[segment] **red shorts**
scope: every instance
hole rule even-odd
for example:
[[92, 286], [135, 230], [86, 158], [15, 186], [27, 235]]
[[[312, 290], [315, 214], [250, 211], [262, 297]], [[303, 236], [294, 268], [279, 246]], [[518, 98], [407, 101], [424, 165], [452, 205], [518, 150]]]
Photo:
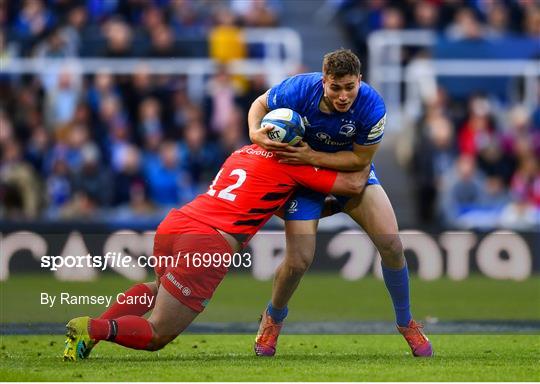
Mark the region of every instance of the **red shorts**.
[[[229, 244], [217, 230], [203, 223], [197, 221], [185, 215], [174, 208], [158, 226], [154, 240], [154, 256], [159, 257], [159, 263], [154, 269], [160, 280], [161, 285], [181, 303], [198, 312], [203, 310], [227, 272], [227, 268], [215, 262], [206, 267], [201, 264], [197, 265], [197, 261], [201, 261], [203, 254], [227, 254], [232, 255], [232, 250]], [[200, 260], [194, 260], [197, 256]]]

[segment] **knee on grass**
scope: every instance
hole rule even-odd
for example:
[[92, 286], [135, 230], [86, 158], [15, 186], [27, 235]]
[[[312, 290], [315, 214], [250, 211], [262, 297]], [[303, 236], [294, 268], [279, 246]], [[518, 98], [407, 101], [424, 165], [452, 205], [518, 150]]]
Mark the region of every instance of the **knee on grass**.
[[177, 334], [171, 334], [171, 332], [167, 332], [163, 330], [151, 323], [150, 322], [152, 330], [152, 337], [149, 343], [145, 349], [149, 351], [157, 351], [163, 348], [178, 336]]
[[145, 349], [149, 351], [156, 351], [160, 350], [173, 340], [177, 336], [165, 335], [161, 335], [157, 334], [154, 332], [152, 336], [152, 338], [150, 342]]

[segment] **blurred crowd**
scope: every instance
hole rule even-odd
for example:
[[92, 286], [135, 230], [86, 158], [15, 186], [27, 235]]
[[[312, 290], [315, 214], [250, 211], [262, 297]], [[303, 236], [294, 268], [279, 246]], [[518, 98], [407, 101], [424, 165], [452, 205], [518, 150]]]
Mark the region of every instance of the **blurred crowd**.
[[425, 224], [442, 221], [449, 227], [487, 229], [500, 227], [524, 230], [540, 228], [540, 107], [533, 111], [521, 105], [498, 109], [498, 105], [483, 94], [475, 94], [470, 97], [464, 110], [448, 97], [441, 87], [436, 98], [426, 106], [424, 114], [415, 124], [413, 131], [414, 150], [409, 165], [410, 174], [414, 182], [417, 213], [419, 220]]
[[[398, 154], [408, 168], [413, 183], [417, 221], [426, 226], [441, 224], [447, 227], [489, 229], [501, 227], [521, 230], [540, 229], [540, 106], [533, 107], [516, 104], [509, 99], [502, 101], [494, 90], [500, 83], [491, 79], [483, 82], [489, 92], [471, 92], [482, 80], [468, 78], [459, 83], [469, 96], [463, 97], [455, 93], [457, 81], [444, 83], [433, 78], [433, 84], [422, 84], [428, 91], [418, 118], [414, 119], [406, 131], [411, 150], [398, 149]], [[540, 59], [540, 2], [533, 0], [482, 0], [478, 1], [458, 0], [375, 0], [367, 1], [345, 0], [330, 0], [331, 4], [341, 24], [361, 57], [367, 57], [367, 43], [370, 34], [376, 31], [427, 30], [435, 32], [438, 38], [433, 50], [411, 45], [401, 51], [402, 66], [412, 62], [417, 58], [435, 57], [450, 58], [457, 54], [472, 58], [486, 58], [487, 51], [500, 58]], [[503, 83], [503, 92], [508, 93], [508, 83]], [[367, 68], [368, 75], [377, 68]], [[450, 47], [453, 53], [443, 52]], [[498, 52], [490, 47], [501, 47]]]
[[[0, 134], [0, 218], [22, 218], [130, 220], [143, 217], [160, 217], [165, 209], [185, 203], [204, 190], [228, 154], [247, 143], [246, 116], [250, 103], [270, 86], [264, 75], [242, 77], [230, 75], [226, 64], [231, 60], [264, 55], [260, 48], [243, 42], [242, 27], [277, 27], [284, 0], [29, 0], [18, 2], [0, 0], [0, 58], [33, 57], [59, 58], [80, 57], [211, 57], [222, 66], [206, 83], [203, 99], [195, 101], [188, 92], [186, 77], [157, 75], [142, 65], [131, 75], [115, 75], [105, 71], [82, 76], [76, 67], [66, 66], [50, 74], [1, 75]], [[411, 126], [411, 149], [407, 164], [414, 184], [418, 222], [429, 225], [437, 223], [460, 228], [491, 228], [499, 226], [518, 229], [540, 228], [540, 107], [530, 109], [522, 105], [503, 105], [487, 94], [477, 93], [458, 101], [439, 83], [434, 96], [426, 100], [420, 116]], [[450, 39], [496, 39], [510, 34], [540, 40], [540, 4], [533, 0], [468, 1], [462, 0], [372, 0], [368, 1], [330, 0], [332, 6], [365, 65], [367, 36], [375, 30], [426, 29], [439, 31]]]
[[[483, 39], [493, 41], [510, 36], [519, 36], [535, 39], [540, 39], [540, 3], [536, 0], [371, 0], [367, 1], [349, 0], [328, 0], [336, 13], [341, 24], [362, 57], [366, 57], [368, 36], [374, 31], [383, 30], [391, 31], [409, 29], [434, 31], [451, 40]], [[404, 60], [410, 59], [411, 52], [406, 52]]]
[[248, 143], [245, 119], [251, 102], [269, 87], [264, 76], [241, 77], [229, 75], [227, 61], [251, 55], [242, 39], [241, 27], [267, 27], [276, 25], [276, 1], [106, 0], [73, 1], [69, 0], [29, 0], [18, 2], [0, 0], [0, 18], [2, 22], [2, 59], [18, 56], [57, 58], [85, 56], [118, 57], [182, 57], [196, 55], [201, 45], [191, 45], [194, 50], [186, 53], [181, 49], [191, 47], [178, 37], [192, 36], [195, 43], [203, 42], [202, 57], [209, 56], [221, 63], [218, 71], [207, 81], [202, 100], [194, 103], [187, 91], [187, 78], [180, 76], [153, 75], [150, 69], [141, 65], [132, 75], [115, 75], [104, 70], [91, 75], [81, 75], [76, 65], [67, 64], [54, 71], [41, 74], [13, 75], [3, 74], [0, 78], [2, 97], [0, 108], [0, 181], [1, 217], [15, 219], [43, 217], [51, 219], [92, 218], [129, 220], [134, 217], [158, 217], [171, 207], [183, 204], [205, 190], [226, 157], [234, 150]]

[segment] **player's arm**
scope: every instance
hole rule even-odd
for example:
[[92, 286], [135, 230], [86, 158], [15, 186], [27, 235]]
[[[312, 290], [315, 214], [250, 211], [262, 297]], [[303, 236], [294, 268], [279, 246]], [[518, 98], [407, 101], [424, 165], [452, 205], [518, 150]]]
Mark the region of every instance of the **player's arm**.
[[354, 143], [352, 151], [341, 151], [334, 153], [321, 152], [313, 150], [307, 143], [303, 142], [300, 146], [294, 147], [288, 147], [281, 151], [277, 152], [281, 162], [291, 164], [308, 164], [316, 167], [334, 169], [340, 171], [359, 171], [369, 167], [380, 144], [366, 145], [361, 145]]
[[326, 194], [332, 194], [348, 196], [356, 196], [362, 193], [369, 177], [370, 167], [366, 167], [359, 171], [351, 172], [338, 172], [328, 169], [321, 169], [316, 167], [306, 166], [287, 166], [286, 170], [295, 182], [307, 188]]
[[276, 142], [268, 138], [267, 132], [273, 128], [271, 126], [261, 127], [261, 122], [263, 118], [270, 110], [268, 107], [267, 101], [269, 90], [261, 95], [252, 103], [248, 112], [248, 116], [249, 136], [251, 141], [266, 150], [281, 150], [289, 144]]
[[351, 172], [338, 172], [335, 180], [329, 192], [336, 195], [352, 196], [356, 196], [360, 195], [363, 191], [368, 180], [371, 167], [368, 165], [359, 171]]

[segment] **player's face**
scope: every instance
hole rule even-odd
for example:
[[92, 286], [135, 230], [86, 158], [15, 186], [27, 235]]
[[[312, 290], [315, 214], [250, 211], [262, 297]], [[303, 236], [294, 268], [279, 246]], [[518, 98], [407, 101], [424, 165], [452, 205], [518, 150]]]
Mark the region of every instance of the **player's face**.
[[330, 75], [328, 76], [323, 76], [323, 84], [325, 96], [327, 101], [333, 108], [335, 110], [339, 112], [347, 112], [350, 108], [358, 95], [360, 84], [361, 76], [349, 75], [337, 78]]

